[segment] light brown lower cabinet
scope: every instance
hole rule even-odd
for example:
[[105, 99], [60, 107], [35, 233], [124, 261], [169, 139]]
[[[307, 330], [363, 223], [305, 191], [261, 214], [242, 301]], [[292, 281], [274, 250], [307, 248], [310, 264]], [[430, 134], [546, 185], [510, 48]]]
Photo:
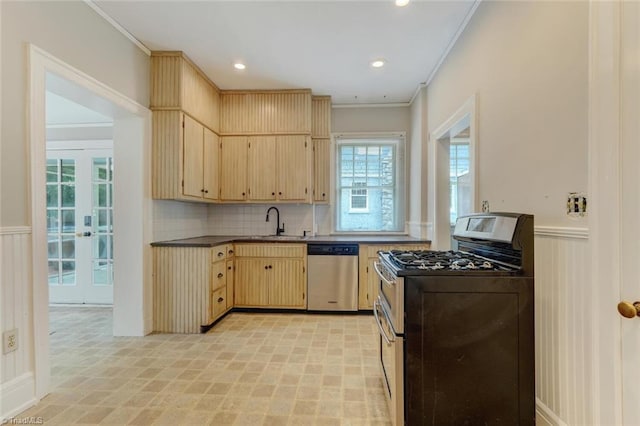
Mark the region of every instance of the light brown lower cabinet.
[[199, 333], [202, 326], [207, 326], [217, 319], [233, 306], [232, 287], [230, 298], [228, 285], [233, 286], [232, 274], [228, 274], [228, 265], [233, 266], [233, 246], [229, 244], [212, 247], [153, 247], [153, 268], [154, 286], [153, 293], [154, 305], [153, 330], [157, 332], [186, 333]]
[[239, 244], [236, 246], [235, 273], [234, 306], [246, 307], [306, 309], [306, 252], [304, 244]]
[[373, 304], [378, 296], [379, 279], [374, 268], [374, 263], [378, 261], [378, 251], [386, 251], [394, 249], [401, 250], [429, 250], [430, 244], [404, 244], [382, 245], [369, 245], [361, 244], [359, 247], [359, 287], [358, 310], [368, 310], [373, 309]]

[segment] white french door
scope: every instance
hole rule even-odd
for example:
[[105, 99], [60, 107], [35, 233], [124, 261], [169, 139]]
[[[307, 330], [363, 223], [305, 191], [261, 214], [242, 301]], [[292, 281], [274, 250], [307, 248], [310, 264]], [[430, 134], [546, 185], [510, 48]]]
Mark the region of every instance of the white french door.
[[50, 303], [84, 303], [107, 304], [113, 303], [113, 167], [112, 150], [99, 149], [47, 150], [47, 177], [46, 181], [47, 207], [48, 273]]

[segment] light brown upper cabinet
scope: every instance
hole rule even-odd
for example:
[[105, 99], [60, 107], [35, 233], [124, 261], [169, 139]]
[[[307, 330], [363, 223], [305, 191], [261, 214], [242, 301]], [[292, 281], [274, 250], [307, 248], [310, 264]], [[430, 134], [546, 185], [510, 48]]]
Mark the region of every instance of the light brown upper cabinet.
[[311, 202], [311, 175], [312, 150], [310, 137], [302, 135], [290, 135], [288, 136], [277, 136], [277, 195], [277, 199], [283, 201], [290, 201]]
[[276, 180], [276, 136], [251, 136], [249, 140], [248, 167], [248, 190], [250, 199], [256, 201], [267, 201], [276, 200], [277, 183]]
[[247, 194], [248, 190], [247, 179], [248, 153], [248, 138], [245, 136], [221, 137], [220, 148], [220, 197], [222, 201], [244, 201], [248, 198]]
[[312, 129], [311, 136], [313, 139], [313, 152], [314, 162], [313, 166], [314, 178], [313, 202], [328, 203], [330, 200], [330, 151], [331, 113], [331, 96], [312, 96]]
[[247, 200], [256, 201], [310, 202], [310, 178], [311, 150], [308, 136], [302, 135], [281, 135], [277, 136], [248, 136], [248, 192]]
[[219, 191], [218, 167], [219, 161], [218, 136], [199, 122], [183, 112], [174, 110], [153, 111], [152, 188], [153, 199], [172, 199], [198, 201], [218, 201]]
[[154, 110], [182, 110], [213, 131], [219, 133], [220, 101], [219, 89], [202, 71], [181, 52], [151, 52], [151, 73], [150, 108]]
[[219, 147], [218, 136], [210, 130], [185, 114], [184, 121], [183, 151], [184, 155], [183, 166], [183, 196], [201, 198], [208, 200], [217, 200], [219, 196], [219, 177], [218, 173], [219, 161]]
[[221, 91], [220, 99], [221, 103], [220, 124], [221, 135], [298, 134], [311, 134], [311, 92], [308, 88], [303, 90], [249, 91]]
[[330, 198], [330, 139], [317, 139], [313, 138], [314, 162], [314, 202], [329, 202]]
[[331, 96], [312, 96], [312, 113], [311, 124], [312, 122], [311, 134], [312, 138], [323, 138], [325, 139], [330, 138], [331, 126]]

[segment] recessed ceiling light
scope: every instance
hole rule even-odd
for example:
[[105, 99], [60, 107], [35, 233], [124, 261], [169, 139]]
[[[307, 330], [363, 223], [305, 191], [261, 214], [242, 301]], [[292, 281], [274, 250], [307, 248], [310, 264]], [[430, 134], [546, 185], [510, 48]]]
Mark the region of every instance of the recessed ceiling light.
[[408, 4], [410, 0], [395, 0], [396, 7], [397, 6], [402, 7], [407, 5]]
[[234, 64], [234, 68], [235, 68], [239, 70], [243, 70], [247, 67], [242, 63], [239, 62], [235, 63]]
[[379, 68], [384, 66], [385, 65], [385, 61], [383, 59], [379, 59], [371, 62], [371, 66], [375, 68]]

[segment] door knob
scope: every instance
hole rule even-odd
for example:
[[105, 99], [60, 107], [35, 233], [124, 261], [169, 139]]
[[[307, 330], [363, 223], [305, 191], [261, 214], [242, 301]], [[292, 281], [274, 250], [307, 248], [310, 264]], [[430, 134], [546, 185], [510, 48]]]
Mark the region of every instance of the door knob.
[[634, 302], [633, 304], [629, 302], [621, 301], [617, 306], [619, 312], [623, 317], [631, 319], [635, 317], [640, 317], [640, 302], [638, 301]]

